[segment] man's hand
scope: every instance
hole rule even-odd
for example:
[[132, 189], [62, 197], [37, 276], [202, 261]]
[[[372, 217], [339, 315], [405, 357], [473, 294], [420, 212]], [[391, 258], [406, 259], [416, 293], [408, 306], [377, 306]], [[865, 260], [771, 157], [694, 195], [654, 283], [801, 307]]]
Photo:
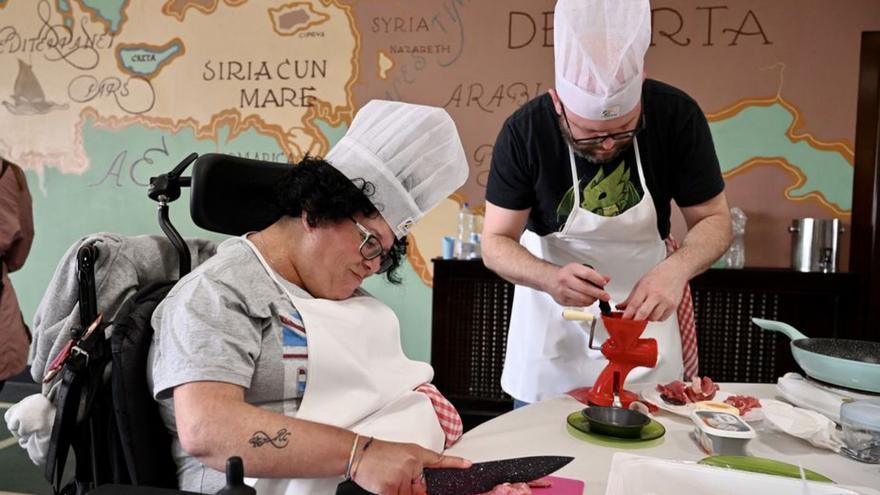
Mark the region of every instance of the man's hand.
[[609, 301], [611, 297], [604, 289], [610, 278], [584, 265], [576, 263], [570, 263], [555, 270], [551, 279], [546, 281], [544, 291], [551, 295], [556, 302], [563, 306], [590, 306], [597, 300]]
[[375, 439], [368, 450], [360, 453], [360, 462], [352, 479], [361, 487], [373, 493], [381, 495], [422, 495], [427, 493], [423, 471], [425, 467], [446, 468], [470, 468], [471, 462], [462, 458], [442, 455], [414, 444], [388, 442]]
[[669, 258], [643, 276], [636, 285], [626, 300], [616, 305], [617, 309], [624, 310], [622, 318], [627, 319], [658, 321], [664, 321], [676, 310], [680, 302], [688, 277], [686, 272]]
[[705, 203], [680, 208], [689, 229], [680, 248], [642, 277], [625, 301], [616, 306], [624, 311], [623, 318], [630, 318], [639, 320], [660, 321], [666, 320], [679, 305], [685, 285], [690, 279], [707, 269], [728, 247], [732, 239], [731, 219], [725, 194], [722, 192]]

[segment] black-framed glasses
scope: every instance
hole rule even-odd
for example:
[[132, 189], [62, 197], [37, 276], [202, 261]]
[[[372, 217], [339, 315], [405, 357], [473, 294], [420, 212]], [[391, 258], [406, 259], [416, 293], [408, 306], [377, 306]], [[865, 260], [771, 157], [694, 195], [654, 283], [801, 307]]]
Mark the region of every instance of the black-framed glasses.
[[632, 138], [645, 129], [645, 114], [643, 109], [640, 114], [639, 121], [634, 129], [615, 133], [607, 134], [591, 137], [578, 139], [574, 137], [571, 126], [565, 111], [565, 107], [561, 104], [563, 118], [565, 121], [569, 135], [573, 143], [579, 145], [590, 145], [594, 146], [602, 143], [607, 139], [611, 139], [614, 141], [620, 141]]
[[388, 254], [384, 253], [384, 250], [378, 237], [353, 218], [349, 218], [356, 225], [362, 237], [362, 241], [359, 247], [359, 251], [362, 257], [366, 260], [371, 260], [381, 256], [379, 269], [376, 273], [384, 273], [391, 267], [392, 259]]

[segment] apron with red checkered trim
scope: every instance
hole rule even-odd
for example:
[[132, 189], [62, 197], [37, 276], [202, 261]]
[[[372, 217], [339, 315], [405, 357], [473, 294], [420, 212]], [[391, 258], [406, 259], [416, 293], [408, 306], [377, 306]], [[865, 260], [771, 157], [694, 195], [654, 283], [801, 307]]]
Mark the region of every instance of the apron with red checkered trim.
[[[402, 353], [398, 318], [390, 308], [373, 297], [353, 297], [340, 301], [297, 297], [286, 289], [255, 247], [247, 241], [270, 277], [284, 292], [299, 312], [308, 331], [308, 381], [302, 401], [294, 417], [353, 430], [360, 434], [390, 441], [415, 443], [441, 453], [447, 438], [430, 396], [416, 389], [430, 382], [434, 372], [429, 364], [411, 360]], [[334, 493], [336, 486], [342, 481], [341, 477], [310, 479], [258, 479], [254, 486], [261, 495]], [[448, 421], [452, 421], [453, 407], [451, 411], [443, 411]]]
[[[657, 232], [657, 215], [651, 193], [646, 184], [637, 138], [633, 140], [636, 163], [644, 194], [638, 203], [617, 216], [605, 217], [581, 208], [581, 195], [573, 151], [569, 148], [570, 169], [574, 186], [574, 207], [561, 231], [544, 236], [526, 230], [521, 237], [520, 243], [536, 257], [561, 266], [572, 262], [590, 264], [611, 279], [605, 290], [611, 294], [612, 306], [626, 299], [638, 281], [667, 256], [666, 245]], [[504, 369], [501, 382], [504, 390], [516, 399], [531, 402], [556, 396], [581, 387], [591, 386], [608, 362], [600, 352], [588, 349], [588, 337], [580, 323], [562, 319], [562, 307], [547, 293], [518, 285], [515, 289]], [[663, 383], [683, 378], [682, 344], [677, 315], [673, 314], [666, 321], [649, 323], [642, 337], [657, 339], [659, 355], [655, 368], [635, 368], [627, 377], [627, 387], [639, 383]], [[600, 346], [608, 336], [599, 319], [593, 346]], [[598, 309], [595, 305], [588, 309], [598, 315]]]

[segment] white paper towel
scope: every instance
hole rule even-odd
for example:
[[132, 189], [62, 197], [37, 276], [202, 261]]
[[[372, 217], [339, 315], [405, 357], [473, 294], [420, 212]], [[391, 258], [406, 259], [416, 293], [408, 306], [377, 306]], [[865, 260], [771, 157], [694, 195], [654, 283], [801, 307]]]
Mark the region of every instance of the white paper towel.
[[766, 421], [770, 422], [777, 428], [788, 434], [805, 440], [817, 447], [830, 449], [835, 452], [839, 452], [844, 443], [840, 434], [837, 430], [836, 424], [824, 415], [814, 411], [794, 406], [775, 400], [763, 400], [762, 406]]

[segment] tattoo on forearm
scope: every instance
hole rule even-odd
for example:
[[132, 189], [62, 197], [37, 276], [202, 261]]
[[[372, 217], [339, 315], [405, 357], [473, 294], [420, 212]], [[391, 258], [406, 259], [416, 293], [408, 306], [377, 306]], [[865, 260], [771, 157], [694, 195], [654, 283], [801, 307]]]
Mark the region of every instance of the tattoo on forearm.
[[287, 429], [280, 429], [274, 437], [270, 437], [265, 431], [256, 431], [249, 440], [249, 442], [253, 448], [261, 447], [267, 443], [278, 449], [286, 447], [288, 444], [288, 439], [291, 434]]

